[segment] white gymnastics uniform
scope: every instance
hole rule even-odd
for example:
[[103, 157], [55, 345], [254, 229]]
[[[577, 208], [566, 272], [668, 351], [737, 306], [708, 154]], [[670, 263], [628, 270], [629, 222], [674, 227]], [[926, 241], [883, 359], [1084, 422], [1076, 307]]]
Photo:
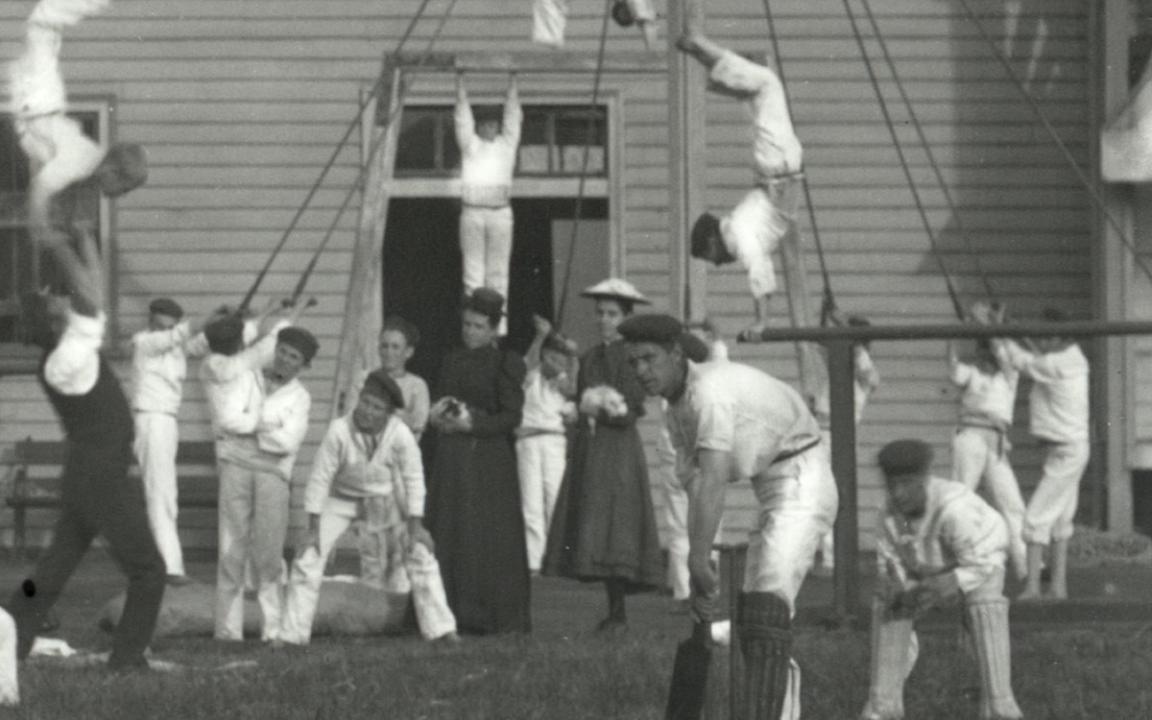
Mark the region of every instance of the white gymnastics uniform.
[[456, 631], [455, 617], [449, 609], [437, 560], [427, 546], [409, 541], [406, 520], [423, 516], [425, 496], [424, 474], [419, 448], [406, 424], [394, 415], [379, 434], [371, 435], [357, 430], [350, 414], [332, 422], [316, 454], [305, 494], [305, 511], [319, 517], [319, 550], [309, 549], [295, 559], [287, 586], [281, 640], [301, 645], [309, 643], [326, 561], [337, 540], [357, 518], [363, 518], [370, 534], [380, 535], [388, 547], [405, 548], [405, 564], [412, 586], [413, 602], [421, 632], [426, 639], [435, 639]]

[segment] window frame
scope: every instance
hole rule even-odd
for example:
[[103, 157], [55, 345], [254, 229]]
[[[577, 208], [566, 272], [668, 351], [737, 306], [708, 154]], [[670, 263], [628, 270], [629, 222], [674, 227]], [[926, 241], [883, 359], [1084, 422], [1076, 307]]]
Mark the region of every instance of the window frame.
[[[108, 321], [106, 338], [115, 338], [118, 332], [118, 246], [115, 229], [115, 204], [101, 194], [98, 198], [98, 235], [105, 266], [105, 276], [107, 304], [105, 310]], [[94, 114], [97, 122], [97, 140], [107, 147], [114, 141], [115, 135], [112, 125], [116, 112], [116, 99], [114, 95], [92, 94], [69, 96], [69, 111], [80, 114]], [[0, 376], [8, 374], [32, 374], [36, 372], [40, 351], [15, 340], [0, 339]], [[0, 299], [0, 307], [18, 301], [18, 295]], [[11, 113], [4, 112], [5, 117]]]

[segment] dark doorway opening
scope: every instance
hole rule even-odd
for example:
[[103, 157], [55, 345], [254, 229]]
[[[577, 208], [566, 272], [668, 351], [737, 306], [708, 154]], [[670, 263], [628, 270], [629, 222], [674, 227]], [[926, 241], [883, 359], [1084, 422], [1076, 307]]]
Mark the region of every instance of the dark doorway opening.
[[[440, 364], [445, 353], [459, 343], [459, 306], [462, 290], [458, 227], [459, 201], [449, 198], [398, 198], [391, 200], [384, 244], [383, 293], [385, 315], [397, 314], [416, 324], [423, 336], [408, 369], [426, 379], [434, 393]], [[508, 334], [504, 346], [521, 353], [529, 346], [533, 333], [531, 317], [535, 313], [554, 318], [568, 265], [572, 221], [576, 215], [574, 198], [528, 198], [512, 200], [515, 219], [510, 276]], [[582, 204], [581, 230], [572, 256], [566, 316], [571, 317], [579, 312], [572, 299], [587, 283], [587, 279], [607, 277], [610, 265], [608, 231], [608, 202], [604, 199], [585, 199]]]

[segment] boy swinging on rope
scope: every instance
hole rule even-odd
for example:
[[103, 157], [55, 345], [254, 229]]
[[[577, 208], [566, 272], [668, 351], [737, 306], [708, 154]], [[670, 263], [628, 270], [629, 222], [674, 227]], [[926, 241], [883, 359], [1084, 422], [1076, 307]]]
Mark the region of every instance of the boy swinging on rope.
[[15, 130], [30, 164], [31, 174], [28, 202], [29, 223], [34, 234], [43, 234], [51, 225], [54, 199], [60, 215], [56, 222], [64, 227], [69, 227], [78, 189], [93, 186], [108, 197], [118, 197], [143, 184], [147, 178], [146, 155], [140, 145], [120, 143], [108, 148], [87, 137], [76, 120], [68, 116], [65, 86], [58, 66], [62, 27], [76, 25], [82, 19], [103, 9], [109, 0], [40, 0], [29, 17], [22, 55], [8, 64], [8, 76]]
[[793, 130], [783, 85], [773, 69], [744, 58], [712, 41], [697, 29], [690, 26], [676, 44], [680, 50], [694, 57], [710, 69], [710, 89], [747, 101], [752, 114], [755, 132], [753, 151], [756, 185], [727, 216], [720, 218], [710, 213], [703, 213], [693, 226], [691, 237], [691, 256], [719, 265], [739, 260], [748, 272], [751, 292], [755, 303], [755, 322], [744, 334], [758, 337], [767, 326], [770, 301], [777, 286], [772, 255], [782, 238], [794, 230], [801, 183], [802, 147]]

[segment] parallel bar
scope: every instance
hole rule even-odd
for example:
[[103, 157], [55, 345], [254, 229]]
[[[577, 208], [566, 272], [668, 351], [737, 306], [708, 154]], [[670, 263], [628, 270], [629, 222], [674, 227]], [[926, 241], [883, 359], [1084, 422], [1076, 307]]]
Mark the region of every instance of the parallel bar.
[[856, 441], [854, 371], [854, 343], [843, 338], [826, 343], [828, 362], [832, 469], [839, 495], [839, 506], [834, 528], [834, 615], [841, 626], [851, 626], [858, 603], [860, 585], [858, 555], [858, 510], [856, 464]]
[[[514, 71], [521, 74], [534, 73], [567, 73], [590, 74], [596, 71], [596, 56], [587, 53], [546, 51], [518, 51], [502, 53], [480, 52], [432, 52], [425, 57], [424, 53], [406, 52], [388, 56], [393, 64], [409, 72], [437, 72], [508, 73]], [[602, 73], [665, 73], [667, 69], [666, 58], [660, 54], [638, 51], [613, 51], [606, 54]]]
[[1152, 335], [1152, 321], [1118, 321], [1112, 322], [1076, 321], [1063, 323], [1043, 322], [1017, 323], [1003, 325], [949, 324], [893, 326], [807, 328], [769, 328], [760, 335], [763, 342], [815, 341], [824, 342], [839, 340], [865, 341], [886, 340], [959, 339], [1010, 337], [1083, 337], [1133, 335]]

